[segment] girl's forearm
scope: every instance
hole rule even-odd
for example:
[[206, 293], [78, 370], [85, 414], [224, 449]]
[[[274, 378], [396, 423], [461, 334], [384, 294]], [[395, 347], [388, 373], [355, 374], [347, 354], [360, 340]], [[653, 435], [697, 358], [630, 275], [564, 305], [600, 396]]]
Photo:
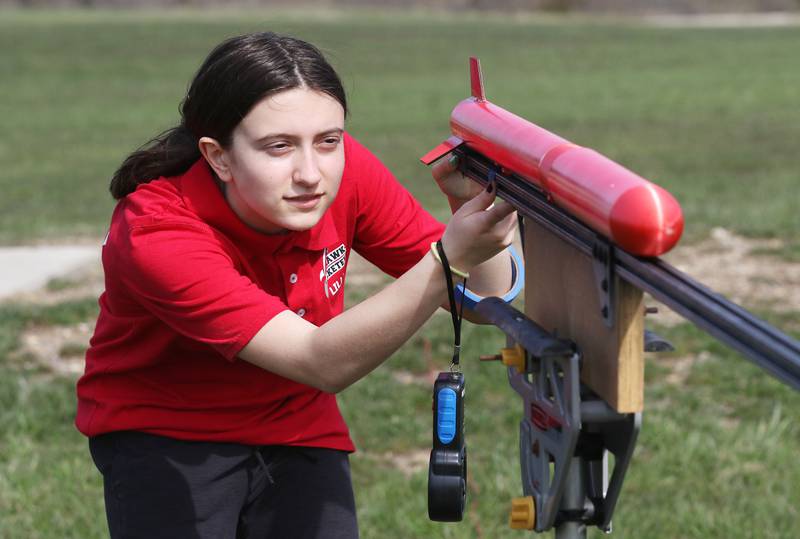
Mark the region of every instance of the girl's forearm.
[[311, 342], [312, 354], [318, 358], [326, 383], [333, 392], [343, 389], [358, 380], [377, 367], [411, 337], [430, 317], [446, 297], [446, 284], [441, 266], [428, 254], [410, 270], [381, 291], [329, 321], [315, 331]]
[[318, 327], [287, 310], [271, 319], [239, 353], [239, 357], [264, 369], [293, 380], [332, 393], [341, 391], [373, 370], [389, 357], [417, 331], [447, 297], [445, 278], [441, 265], [428, 253], [414, 267], [381, 291]]

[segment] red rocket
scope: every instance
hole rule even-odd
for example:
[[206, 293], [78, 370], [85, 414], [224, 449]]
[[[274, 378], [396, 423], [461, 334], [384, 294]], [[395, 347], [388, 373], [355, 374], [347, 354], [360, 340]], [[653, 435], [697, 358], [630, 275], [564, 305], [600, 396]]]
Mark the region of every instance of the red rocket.
[[449, 118], [452, 136], [421, 158], [423, 163], [430, 164], [463, 144], [493, 161], [501, 168], [513, 172], [542, 189], [552, 202], [610, 240], [624, 250], [639, 256], [658, 256], [670, 250], [678, 242], [683, 230], [683, 215], [679, 204], [669, 192], [595, 151], [572, 143], [486, 100], [478, 58], [470, 58], [470, 69], [472, 96], [457, 104]]

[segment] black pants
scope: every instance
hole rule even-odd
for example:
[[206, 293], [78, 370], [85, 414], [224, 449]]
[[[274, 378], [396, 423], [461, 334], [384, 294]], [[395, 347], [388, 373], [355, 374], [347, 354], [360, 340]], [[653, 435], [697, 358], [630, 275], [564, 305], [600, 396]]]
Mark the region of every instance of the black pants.
[[358, 535], [348, 456], [345, 452], [327, 449], [272, 446], [256, 447], [227, 443], [190, 442], [136, 432], [118, 432], [92, 438], [89, 442], [92, 457], [104, 479], [105, 503], [111, 538], [227, 539], [276, 538], [355, 539]]

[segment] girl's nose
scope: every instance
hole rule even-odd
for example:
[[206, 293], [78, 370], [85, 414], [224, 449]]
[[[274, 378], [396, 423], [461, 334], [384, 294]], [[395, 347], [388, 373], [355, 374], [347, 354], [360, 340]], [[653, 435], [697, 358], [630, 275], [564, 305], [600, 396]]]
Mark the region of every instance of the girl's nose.
[[320, 182], [322, 178], [321, 172], [317, 162], [316, 157], [313, 152], [302, 152], [293, 174], [293, 181], [308, 185], [314, 185]]

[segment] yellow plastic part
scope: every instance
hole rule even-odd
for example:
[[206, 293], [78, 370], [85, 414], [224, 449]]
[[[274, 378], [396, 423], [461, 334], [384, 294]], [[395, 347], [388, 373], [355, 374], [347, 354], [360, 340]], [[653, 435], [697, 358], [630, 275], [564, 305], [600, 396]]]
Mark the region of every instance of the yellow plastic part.
[[514, 367], [518, 373], [525, 373], [526, 364], [525, 366], [526, 355], [525, 350], [518, 344], [513, 348], [503, 348], [501, 351], [501, 357], [503, 365]]
[[512, 499], [512, 508], [511, 510], [509, 524], [512, 529], [525, 529], [530, 530], [534, 529], [535, 523], [535, 503], [531, 496], [520, 498], [516, 498]]

